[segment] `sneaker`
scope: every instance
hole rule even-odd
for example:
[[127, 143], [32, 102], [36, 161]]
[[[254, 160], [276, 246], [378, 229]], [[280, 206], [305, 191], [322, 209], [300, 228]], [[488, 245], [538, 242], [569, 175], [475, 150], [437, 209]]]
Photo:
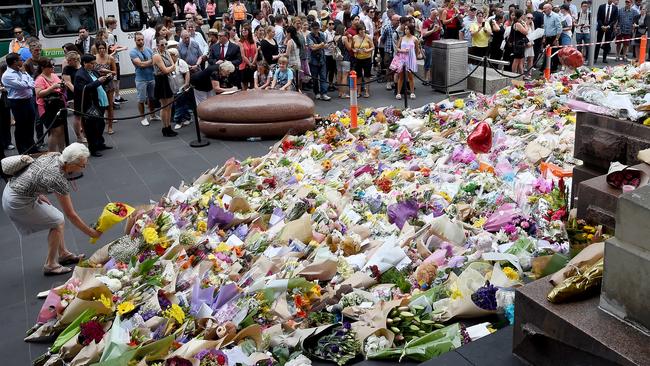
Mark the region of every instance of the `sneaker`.
[[147, 118], [143, 118], [145, 119], [142, 119], [140, 123], [141, 123], [142, 126], [149, 126], [150, 123], [149, 122]]
[[182, 123], [183, 126], [187, 126], [191, 124], [192, 122], [188, 119], [189, 120], [184, 120]]
[[411, 93], [409, 97], [411, 98], [409, 99], [416, 99], [416, 95], [413, 93]]
[[15, 148], [15, 146], [11, 144], [9, 144], [6, 149], [9, 150], [14, 150]]
[[157, 114], [153, 114], [153, 116], [151, 118], [152, 121], [161, 121], [161, 119], [159, 115]]
[[320, 100], [321, 99], [321, 95], [320, 94], [316, 94], [315, 97], [316, 100]]
[[119, 99], [117, 99], [120, 103], [124, 103], [129, 101], [120, 96]]
[[387, 82], [386, 86], [386, 90], [392, 90], [392, 86], [391, 82]]
[[395, 98], [398, 100], [401, 100], [402, 98], [401, 94], [397, 94]]
[[178, 130], [183, 126], [179, 123], [176, 123], [178, 124], [175, 124], [174, 129], [174, 130]]
[[326, 101], [330, 101], [331, 100], [331, 96], [330, 98], [327, 94], [323, 94], [321, 97], [322, 100]]
[[113, 102], [115, 106], [119, 106], [121, 102], [117, 99], [114, 99]]

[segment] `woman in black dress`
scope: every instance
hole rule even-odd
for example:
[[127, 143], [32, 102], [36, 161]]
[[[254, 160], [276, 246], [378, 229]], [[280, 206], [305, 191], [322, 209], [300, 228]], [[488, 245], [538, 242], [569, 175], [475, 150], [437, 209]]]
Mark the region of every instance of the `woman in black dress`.
[[501, 60], [503, 53], [501, 47], [504, 39], [505, 29], [503, 25], [504, 19], [503, 14], [499, 13], [494, 16], [494, 19], [490, 21], [490, 25], [492, 29], [492, 37], [491, 42], [489, 48], [489, 58], [495, 60]]
[[167, 39], [163, 37], [157, 38], [157, 52], [153, 55], [152, 60], [154, 69], [155, 81], [154, 96], [160, 103], [164, 107], [161, 111], [161, 117], [163, 125], [162, 132], [163, 136], [170, 137], [178, 135], [171, 127], [171, 104], [174, 94], [169, 83], [168, 75], [175, 71], [175, 66], [167, 49]]
[[275, 34], [274, 27], [270, 26], [266, 28], [266, 38], [260, 41], [260, 49], [262, 57], [269, 65], [275, 65], [280, 57], [278, 44], [274, 38]]

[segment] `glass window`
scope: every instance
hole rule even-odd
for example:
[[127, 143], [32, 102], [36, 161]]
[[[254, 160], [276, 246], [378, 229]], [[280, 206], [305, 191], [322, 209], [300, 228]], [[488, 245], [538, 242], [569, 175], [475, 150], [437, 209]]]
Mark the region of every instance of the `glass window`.
[[120, 26], [123, 32], [133, 32], [142, 30], [144, 23], [145, 25], [146, 17], [142, 5], [142, 0], [118, 0], [120, 19]]
[[60, 0], [42, 0], [42, 9], [41, 13], [43, 28], [43, 34], [47, 36], [74, 35], [78, 33], [78, 28], [83, 25], [87, 27], [89, 33], [95, 33], [97, 30], [97, 20], [94, 3], [92, 1], [68, 0], [65, 3]]
[[29, 0], [27, 1], [21, 1], [11, 0], [9, 4], [22, 5], [26, 2], [28, 6], [26, 7], [0, 8], [0, 39], [10, 39], [15, 38], [13, 31], [14, 27], [21, 27], [25, 33], [25, 36], [37, 36], [34, 17], [34, 12]]

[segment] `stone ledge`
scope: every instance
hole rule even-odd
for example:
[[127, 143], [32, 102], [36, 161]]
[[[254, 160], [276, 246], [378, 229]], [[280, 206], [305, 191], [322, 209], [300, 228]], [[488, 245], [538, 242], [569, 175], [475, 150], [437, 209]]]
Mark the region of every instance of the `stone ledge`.
[[[632, 192], [621, 196], [618, 202], [616, 214], [617, 229], [615, 235], [620, 241], [632, 244], [650, 251], [650, 225], [647, 223], [650, 216], [650, 186], [646, 186], [639, 188]], [[640, 168], [647, 173], [650, 173], [650, 165], [644, 164], [640, 164], [633, 168]]]
[[650, 147], [650, 128], [639, 123], [585, 112], [577, 112], [574, 156], [587, 164], [598, 166], [607, 169], [610, 162], [617, 161], [627, 165], [637, 164], [641, 162], [636, 159], [637, 151]]
[[515, 301], [515, 326], [513, 342], [513, 354], [534, 365], [545, 365], [554, 366], [558, 364], [571, 365], [650, 365], [650, 337], [598, 309], [599, 298], [595, 296], [585, 300], [562, 304], [552, 304], [545, 298], [552, 288], [547, 277], [531, 283], [517, 290]]
[[[489, 66], [486, 73], [486, 95], [491, 95], [506, 87], [511, 86], [511, 80], [522, 80], [522, 77], [517, 77], [516, 73], [504, 71], [499, 71], [505, 75], [511, 76], [512, 78], [505, 77], [500, 75]], [[483, 71], [482, 66], [467, 79], [467, 89], [470, 90], [481, 93], [483, 92]]]
[[650, 251], [629, 243], [624, 242], [617, 238], [608, 239], [605, 245], [605, 263], [601, 296], [600, 301], [600, 307], [621, 320], [631, 323], [648, 333], [650, 326], [650, 311], [648, 311], [648, 301], [650, 294]]

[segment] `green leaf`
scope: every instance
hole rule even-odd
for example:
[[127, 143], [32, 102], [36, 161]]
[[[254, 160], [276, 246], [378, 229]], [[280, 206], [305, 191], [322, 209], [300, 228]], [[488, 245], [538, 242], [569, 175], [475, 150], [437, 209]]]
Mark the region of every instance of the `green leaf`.
[[69, 324], [57, 338], [51, 348], [51, 353], [57, 353], [63, 345], [71, 339], [80, 332], [80, 324], [85, 322], [91, 319], [96, 313], [94, 309], [86, 309], [71, 323]]

